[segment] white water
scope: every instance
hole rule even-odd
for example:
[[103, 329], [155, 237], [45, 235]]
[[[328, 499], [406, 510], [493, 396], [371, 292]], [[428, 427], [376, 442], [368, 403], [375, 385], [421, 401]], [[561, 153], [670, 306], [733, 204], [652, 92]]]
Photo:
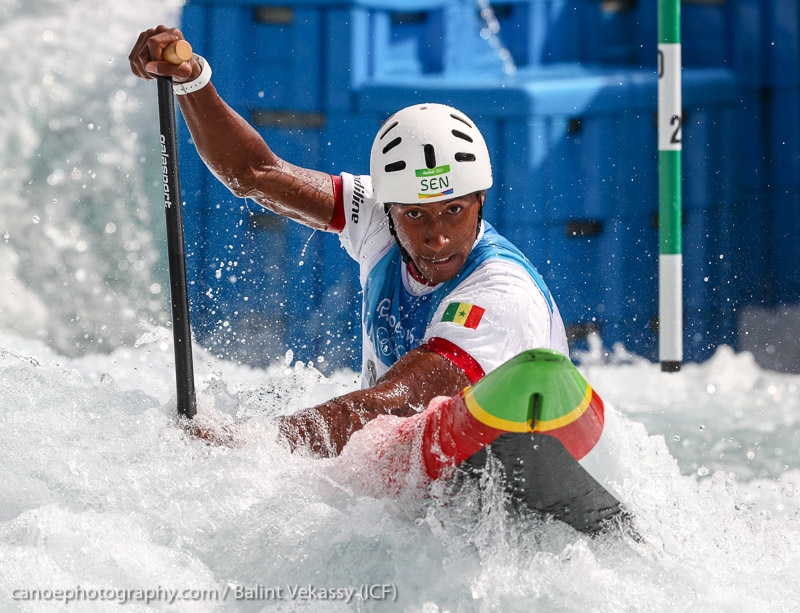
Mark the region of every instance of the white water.
[[[139, 29], [160, 22], [174, 22], [179, 2], [141, 0], [129, 8], [118, 2], [3, 1], [0, 5], [0, 38], [6, 82], [0, 91], [2, 178], [0, 244], [0, 484], [0, 611], [62, 611], [57, 590], [81, 600], [68, 608], [81, 611], [116, 611], [127, 596], [127, 611], [336, 610], [403, 611], [794, 611], [800, 599], [799, 451], [800, 377], [760, 369], [749, 354], [721, 348], [712, 360], [671, 375], [618, 349], [608, 353], [598, 345], [577, 358], [587, 379], [620, 414], [615, 435], [631, 474], [622, 486], [643, 538], [588, 538], [565, 526], [507, 515], [495, 483], [450, 495], [439, 485], [428, 498], [382, 495], [369, 488], [370, 459], [356, 449], [341, 459], [318, 461], [291, 454], [276, 443], [269, 415], [289, 413], [355, 387], [355, 375], [344, 371], [329, 379], [290, 358], [263, 371], [221, 361], [194, 350], [201, 422], [235, 425], [238, 447], [208, 446], [176, 426], [170, 333], [157, 325], [167, 320], [163, 273], [157, 167], [147, 165], [156, 136], [153, 87], [128, 77], [125, 57]], [[373, 601], [355, 595], [349, 603], [322, 601], [320, 587], [342, 590], [372, 585]], [[206, 591], [206, 600], [166, 602], [173, 589], [187, 599]], [[317, 588], [304, 596], [295, 587]]]

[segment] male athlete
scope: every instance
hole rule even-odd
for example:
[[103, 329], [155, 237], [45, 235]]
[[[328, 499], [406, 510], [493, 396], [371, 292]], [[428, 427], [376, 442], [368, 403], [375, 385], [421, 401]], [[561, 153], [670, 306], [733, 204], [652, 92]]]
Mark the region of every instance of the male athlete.
[[280, 430], [293, 447], [304, 446], [316, 455], [338, 455], [353, 432], [380, 414], [411, 416], [426, 406], [435, 396], [452, 396], [525, 349], [544, 347], [569, 355], [566, 337], [559, 311], [543, 280], [520, 251], [482, 220], [482, 207], [493, 177], [486, 143], [472, 120], [456, 109], [438, 104], [420, 104], [401, 110], [387, 120], [375, 137], [370, 160], [370, 176], [333, 175], [298, 167], [277, 157], [254, 129], [222, 100], [212, 83], [210, 65], [198, 55], [177, 66], [162, 60], [163, 50], [183, 37], [178, 29], [161, 26], [142, 32], [129, 57], [133, 74], [147, 80], [160, 76], [172, 77], [180, 107], [198, 151], [208, 168], [237, 196], [251, 199], [274, 212], [311, 227], [338, 233], [345, 249], [359, 265], [363, 295], [362, 326], [363, 344], [362, 389], [280, 419]]

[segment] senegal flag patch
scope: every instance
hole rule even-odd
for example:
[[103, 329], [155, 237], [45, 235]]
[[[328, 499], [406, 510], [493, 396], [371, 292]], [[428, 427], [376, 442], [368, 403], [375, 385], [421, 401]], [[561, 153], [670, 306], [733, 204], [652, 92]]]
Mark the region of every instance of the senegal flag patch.
[[466, 303], [457, 303], [453, 302], [448, 305], [442, 317], [442, 322], [452, 322], [466, 327], [472, 329], [476, 329], [486, 309], [479, 306]]

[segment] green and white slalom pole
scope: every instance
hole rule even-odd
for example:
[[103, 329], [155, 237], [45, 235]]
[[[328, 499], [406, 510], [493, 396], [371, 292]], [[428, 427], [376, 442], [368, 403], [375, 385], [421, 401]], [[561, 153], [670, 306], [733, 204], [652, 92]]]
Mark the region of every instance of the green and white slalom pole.
[[682, 251], [682, 177], [681, 173], [682, 139], [681, 51], [680, 34], [680, 0], [658, 0], [658, 115], [659, 175], [659, 358], [662, 372], [679, 372], [683, 358]]

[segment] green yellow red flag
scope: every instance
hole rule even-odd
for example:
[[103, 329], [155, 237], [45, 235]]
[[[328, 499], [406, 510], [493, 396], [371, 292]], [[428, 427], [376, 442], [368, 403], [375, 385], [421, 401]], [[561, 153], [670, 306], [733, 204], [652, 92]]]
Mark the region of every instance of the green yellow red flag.
[[457, 303], [453, 302], [448, 305], [442, 317], [442, 322], [452, 322], [471, 329], [476, 329], [486, 309], [479, 306], [466, 303]]

